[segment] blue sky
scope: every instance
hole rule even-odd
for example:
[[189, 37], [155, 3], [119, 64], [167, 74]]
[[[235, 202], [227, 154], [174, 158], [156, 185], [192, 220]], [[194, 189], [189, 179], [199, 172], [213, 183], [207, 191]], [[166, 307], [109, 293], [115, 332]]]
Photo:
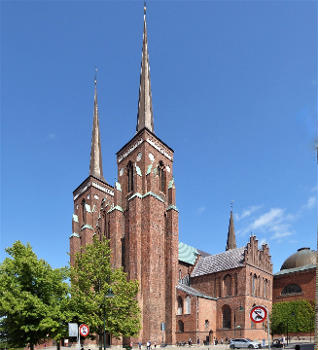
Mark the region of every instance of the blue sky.
[[[308, 1], [152, 1], [148, 3], [148, 30], [155, 131], [158, 136], [175, 150], [174, 173], [176, 182], [180, 240], [212, 254], [223, 251], [225, 247], [231, 199], [234, 200], [235, 224], [238, 246], [245, 245], [251, 233], [269, 244], [275, 273], [287, 257], [301, 247], [316, 248], [317, 216], [317, 166], [314, 146], [317, 133], [317, 3]], [[94, 66], [98, 67], [98, 86], [104, 174], [109, 184], [114, 184], [117, 172], [114, 154], [135, 134], [143, 23], [143, 1], [20, 1], [2, 1], [1, 6], [1, 170], [1, 247], [0, 260], [4, 259], [4, 249], [16, 240], [30, 243], [37, 254], [55, 267], [67, 265], [73, 207], [72, 192], [88, 175], [93, 105], [93, 88]]]

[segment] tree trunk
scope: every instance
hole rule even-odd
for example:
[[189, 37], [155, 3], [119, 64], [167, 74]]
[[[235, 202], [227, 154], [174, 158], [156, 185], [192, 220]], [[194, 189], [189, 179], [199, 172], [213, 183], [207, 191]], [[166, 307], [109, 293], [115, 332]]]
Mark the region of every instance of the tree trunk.
[[101, 331], [99, 334], [99, 350], [102, 350], [103, 348], [103, 334]]
[[34, 350], [34, 344], [31, 343], [30, 346], [30, 350]]
[[60, 350], [60, 344], [61, 346], [60, 341], [59, 339], [56, 344], [57, 346], [57, 350]]

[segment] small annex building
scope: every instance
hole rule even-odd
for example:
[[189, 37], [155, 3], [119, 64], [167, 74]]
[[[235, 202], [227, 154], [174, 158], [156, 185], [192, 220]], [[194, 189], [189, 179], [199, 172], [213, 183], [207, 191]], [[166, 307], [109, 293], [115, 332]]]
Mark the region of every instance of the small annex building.
[[212, 255], [194, 248], [183, 243], [179, 243], [179, 279], [177, 287], [177, 325], [176, 338], [177, 342], [185, 342], [189, 340], [210, 343], [216, 339], [220, 342], [235, 337], [247, 337], [253, 339], [262, 339], [266, 338], [267, 329], [265, 324], [255, 324], [250, 319], [249, 313], [254, 305], [264, 305], [270, 313], [272, 302], [272, 290], [273, 280], [271, 259], [268, 246], [264, 244], [259, 250], [257, 238], [252, 235], [245, 247], [236, 248], [233, 216], [231, 211], [230, 217], [227, 246], [224, 252]]
[[304, 299], [314, 304], [315, 297], [316, 279], [316, 266], [317, 252], [308, 248], [299, 248], [296, 252], [286, 259], [282, 265], [280, 271], [274, 274], [273, 297], [273, 302], [275, 303], [285, 301], [290, 301]]

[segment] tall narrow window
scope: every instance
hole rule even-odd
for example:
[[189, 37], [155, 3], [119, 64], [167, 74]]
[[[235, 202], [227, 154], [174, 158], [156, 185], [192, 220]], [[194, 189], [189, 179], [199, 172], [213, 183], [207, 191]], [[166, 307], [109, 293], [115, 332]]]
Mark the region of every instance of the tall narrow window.
[[232, 277], [230, 275], [226, 275], [224, 278], [224, 288], [225, 296], [231, 296], [232, 294]]
[[84, 225], [86, 221], [85, 208], [85, 203], [86, 205], [85, 200], [84, 198], [81, 203], [82, 209], [82, 224]]
[[223, 328], [230, 329], [231, 327], [231, 310], [229, 306], [228, 305], [224, 305], [222, 308], [223, 324]]
[[256, 288], [257, 276], [255, 275], [253, 275], [252, 280], [252, 296], [256, 296]]
[[180, 319], [178, 322], [178, 331], [181, 333], [185, 332], [184, 331], [184, 324]]
[[181, 297], [179, 296], [177, 299], [178, 306], [177, 311], [177, 315], [182, 315], [183, 313], [183, 301]]
[[[107, 227], [106, 238], [109, 239], [110, 239], [110, 221], [108, 218]], [[107, 216], [109, 216], [108, 214]]]
[[133, 172], [133, 165], [131, 161], [130, 160], [127, 166], [127, 171], [128, 187], [128, 192], [132, 192], [134, 189]]
[[159, 182], [159, 187], [160, 191], [165, 192], [166, 184], [165, 169], [164, 165], [162, 161], [160, 161], [159, 164], [158, 168]]
[[191, 314], [191, 300], [190, 296], [187, 296], [185, 300], [185, 314]]

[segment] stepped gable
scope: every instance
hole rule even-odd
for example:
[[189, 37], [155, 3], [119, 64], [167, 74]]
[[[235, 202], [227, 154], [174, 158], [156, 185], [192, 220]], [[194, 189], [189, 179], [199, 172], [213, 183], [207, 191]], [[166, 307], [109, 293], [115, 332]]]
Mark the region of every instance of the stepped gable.
[[269, 252], [269, 247], [267, 244], [263, 244], [260, 250], [258, 246], [258, 241], [255, 235], [250, 236], [250, 240], [247, 244], [245, 248], [244, 257], [244, 261], [249, 265], [259, 267], [271, 273], [272, 273], [272, 269], [273, 267], [271, 261], [271, 256]]
[[199, 297], [211, 300], [217, 300], [217, 298], [212, 297], [205, 294], [204, 294], [196, 289], [193, 288], [185, 284], [180, 283], [177, 285], [177, 289], [183, 291], [188, 294], [190, 295]]
[[231, 249], [222, 253], [205, 257], [200, 258], [191, 275], [191, 277], [201, 276], [202, 275], [214, 273], [239, 267], [245, 266], [244, 261], [244, 252], [247, 247], [241, 247], [239, 248]]

